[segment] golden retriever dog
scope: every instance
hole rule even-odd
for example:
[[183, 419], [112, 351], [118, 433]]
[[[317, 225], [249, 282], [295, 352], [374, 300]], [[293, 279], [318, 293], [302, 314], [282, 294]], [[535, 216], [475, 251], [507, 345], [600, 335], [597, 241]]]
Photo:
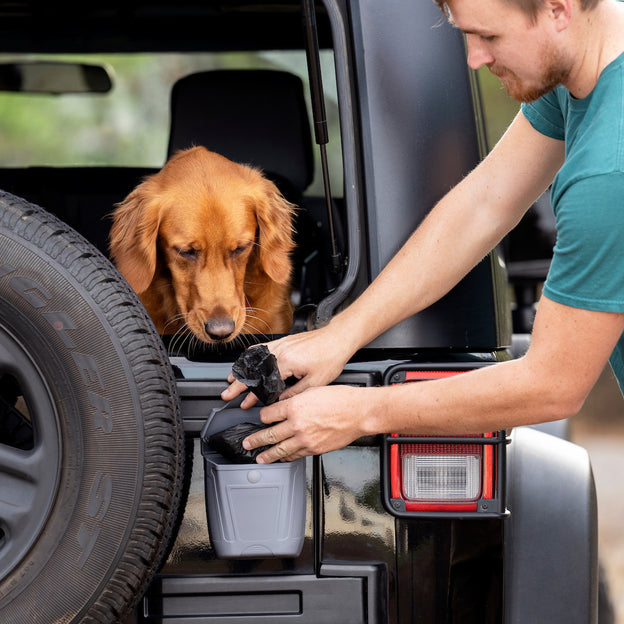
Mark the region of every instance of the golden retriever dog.
[[111, 256], [119, 271], [138, 295], [161, 334], [177, 334], [179, 338], [193, 336], [206, 343], [223, 343], [232, 341], [242, 334], [281, 334], [290, 331], [293, 311], [290, 296], [291, 260], [294, 205], [285, 200], [275, 185], [254, 168], [235, 163], [203, 147], [176, 152], [159, 172], [147, 178], [115, 208], [110, 238]]

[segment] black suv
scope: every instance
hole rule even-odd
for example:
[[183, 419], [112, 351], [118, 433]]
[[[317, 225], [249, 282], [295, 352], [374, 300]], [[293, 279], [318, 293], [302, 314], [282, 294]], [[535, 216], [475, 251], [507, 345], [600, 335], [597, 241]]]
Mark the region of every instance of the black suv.
[[[440, 197], [478, 162], [486, 150], [477, 79], [466, 67], [462, 34], [447, 25], [432, 2], [333, 0], [294, 2], [287, 0], [95, 0], [85, 3], [0, 0], [0, 327], [0, 620], [7, 623], [54, 622], [236, 623], [407, 623], [496, 622], [583, 624], [598, 621], [596, 499], [587, 453], [560, 437], [529, 428], [465, 437], [376, 436], [358, 440], [340, 451], [302, 460], [303, 472], [285, 496], [271, 481], [263, 491], [254, 488], [271, 474], [253, 466], [233, 464], [243, 482], [215, 494], [210, 455], [202, 445], [202, 429], [224, 407], [219, 395], [243, 346], [198, 349], [158, 335], [137, 298], [106, 257], [111, 211], [145, 176], [158, 170], [175, 150], [196, 144], [261, 168], [299, 208], [293, 298], [297, 308], [293, 333], [320, 326], [361, 293]], [[504, 361], [514, 355], [506, 261], [515, 259], [501, 248], [493, 251], [442, 301], [390, 330], [355, 355], [338, 382], [357, 385], [417, 383]], [[176, 82], [193, 74], [196, 88], [187, 99], [177, 98]], [[277, 524], [296, 542], [284, 550], [265, 545], [280, 540]], [[540, 276], [510, 264], [529, 286]], [[235, 522], [244, 508], [242, 529]]]

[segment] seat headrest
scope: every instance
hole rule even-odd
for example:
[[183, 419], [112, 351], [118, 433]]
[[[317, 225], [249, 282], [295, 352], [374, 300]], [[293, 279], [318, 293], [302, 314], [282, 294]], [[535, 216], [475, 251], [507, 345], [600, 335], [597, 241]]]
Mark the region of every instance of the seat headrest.
[[280, 186], [284, 186], [300, 196], [313, 179], [313, 161], [310, 128], [301, 79], [287, 72], [270, 70], [217, 70], [193, 74], [180, 79], [173, 87], [171, 99], [171, 124], [168, 154], [199, 144], [236, 162], [252, 165], [261, 169]]

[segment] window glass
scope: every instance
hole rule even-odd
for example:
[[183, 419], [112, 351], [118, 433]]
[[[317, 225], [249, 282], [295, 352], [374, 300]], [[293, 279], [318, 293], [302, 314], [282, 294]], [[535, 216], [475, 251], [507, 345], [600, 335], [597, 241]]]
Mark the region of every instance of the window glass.
[[[169, 99], [172, 86], [181, 77], [195, 72], [213, 69], [264, 68], [289, 70], [302, 78], [308, 97], [307, 65], [304, 52], [300, 51], [254, 53], [135, 54], [15, 56], [0, 55], [0, 63], [24, 59], [65, 60], [103, 65], [108, 68], [113, 80], [113, 89], [107, 93], [68, 94], [56, 95], [0, 92], [0, 167], [53, 166], [60, 167], [83, 166], [161, 167], [166, 159], [169, 130]], [[324, 50], [321, 54], [323, 77], [330, 134], [328, 149], [333, 187], [339, 186], [342, 180], [336, 89], [332, 51]], [[315, 165], [315, 180], [308, 193], [321, 194], [320, 165]], [[334, 194], [341, 194], [339, 188], [333, 188]], [[312, 128], [312, 115], [309, 107], [310, 124]]]

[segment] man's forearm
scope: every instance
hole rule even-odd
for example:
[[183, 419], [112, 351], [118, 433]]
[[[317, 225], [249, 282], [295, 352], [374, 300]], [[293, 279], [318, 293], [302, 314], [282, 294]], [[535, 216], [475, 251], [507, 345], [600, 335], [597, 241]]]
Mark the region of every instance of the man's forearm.
[[580, 405], [562, 400], [562, 396], [556, 396], [548, 387], [533, 383], [525, 362], [517, 360], [476, 370], [445, 379], [431, 381], [408, 383], [398, 386], [375, 388], [365, 402], [370, 408], [365, 427], [365, 431], [427, 435], [474, 434], [564, 418], [572, 415]]
[[603, 369], [617, 341], [624, 330], [624, 314], [591, 311], [564, 306], [543, 297], [537, 313], [531, 347], [523, 358], [482, 368], [441, 380], [409, 383], [400, 386], [373, 388], [371, 394], [361, 403], [367, 406], [365, 430], [369, 431], [430, 434], [477, 433], [566, 418], [577, 412]]

